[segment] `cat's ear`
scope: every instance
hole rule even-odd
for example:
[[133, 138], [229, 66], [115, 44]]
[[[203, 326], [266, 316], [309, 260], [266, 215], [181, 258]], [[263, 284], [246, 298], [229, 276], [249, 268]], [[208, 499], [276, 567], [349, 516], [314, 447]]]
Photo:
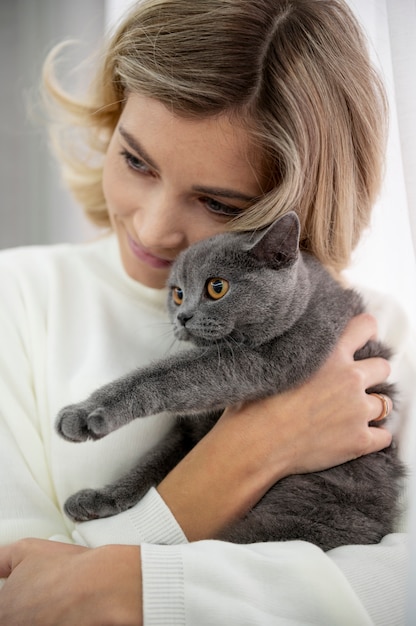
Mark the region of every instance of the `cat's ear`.
[[264, 229], [255, 233], [251, 240], [249, 247], [250, 251], [257, 259], [267, 264], [269, 267], [276, 268], [292, 263], [297, 259], [299, 252], [300, 224], [297, 215], [293, 211], [284, 215], [271, 225]]

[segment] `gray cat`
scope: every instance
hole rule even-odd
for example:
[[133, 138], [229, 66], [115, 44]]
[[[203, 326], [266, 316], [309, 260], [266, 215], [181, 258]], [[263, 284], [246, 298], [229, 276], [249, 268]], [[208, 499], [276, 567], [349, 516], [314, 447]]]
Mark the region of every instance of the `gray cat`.
[[[70, 497], [64, 506], [69, 517], [80, 521], [113, 515], [133, 506], [151, 486], [156, 485], [214, 425], [225, 406], [278, 393], [302, 383], [322, 364], [334, 347], [348, 320], [365, 309], [356, 291], [342, 288], [311, 255], [299, 251], [299, 222], [295, 213], [288, 213], [273, 225], [255, 233], [225, 233], [198, 243], [180, 254], [171, 272], [168, 306], [176, 338], [193, 342], [193, 348], [135, 371], [97, 390], [85, 401], [65, 408], [58, 414], [57, 431], [70, 442], [101, 438], [134, 419], [166, 411], [176, 415], [171, 432], [137, 466], [115, 483], [98, 490], [86, 489]], [[236, 543], [297, 539], [307, 540], [326, 550], [345, 544], [375, 543], [392, 530], [398, 513], [398, 498], [403, 469], [393, 446], [325, 471], [287, 477], [275, 484], [245, 517], [223, 531], [219, 538]], [[372, 340], [355, 355], [356, 360], [377, 355], [388, 357], [390, 351]], [[367, 390], [393, 395], [392, 386], [385, 384]]]

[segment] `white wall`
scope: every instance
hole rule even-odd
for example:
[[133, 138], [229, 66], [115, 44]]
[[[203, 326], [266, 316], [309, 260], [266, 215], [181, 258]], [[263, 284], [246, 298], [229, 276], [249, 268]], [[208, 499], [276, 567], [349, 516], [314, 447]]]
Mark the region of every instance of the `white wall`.
[[65, 38], [76, 38], [82, 42], [77, 52], [72, 51], [69, 64], [65, 66], [69, 76], [69, 69], [91, 52], [96, 40], [101, 37], [104, 26], [104, 0], [35, 0], [1, 0], [0, 5], [0, 239], [0, 248], [25, 244], [47, 243], [66, 240], [74, 241], [86, 238], [92, 232], [80, 209], [62, 186], [58, 169], [48, 150], [45, 129], [39, 118], [35, 120], [29, 119], [29, 103], [36, 101], [42, 63], [46, 53], [53, 45]]
[[[381, 195], [374, 209], [371, 227], [365, 235], [354, 256], [354, 261], [348, 274], [354, 282], [371, 286], [378, 290], [393, 294], [407, 311], [416, 324], [416, 196], [414, 171], [416, 167], [416, 82], [413, 77], [416, 60], [416, 0], [347, 0], [361, 22], [370, 41], [374, 60], [381, 71], [388, 94], [390, 110], [390, 127], [384, 184]], [[409, 33], [409, 25], [414, 31]]]

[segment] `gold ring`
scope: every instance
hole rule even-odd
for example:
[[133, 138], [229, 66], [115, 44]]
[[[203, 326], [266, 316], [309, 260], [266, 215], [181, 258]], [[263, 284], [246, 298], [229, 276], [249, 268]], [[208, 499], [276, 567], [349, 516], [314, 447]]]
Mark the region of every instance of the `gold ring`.
[[369, 395], [372, 395], [380, 399], [383, 405], [382, 411], [380, 415], [376, 418], [371, 421], [379, 421], [384, 419], [388, 416], [389, 412], [389, 404], [387, 398], [382, 394], [376, 393], [374, 392]]

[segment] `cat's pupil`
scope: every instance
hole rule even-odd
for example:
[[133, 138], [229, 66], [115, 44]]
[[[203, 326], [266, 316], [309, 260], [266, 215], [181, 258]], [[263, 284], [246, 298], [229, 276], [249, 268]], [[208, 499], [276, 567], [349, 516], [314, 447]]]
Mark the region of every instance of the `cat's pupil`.
[[176, 286], [172, 288], [172, 296], [175, 303], [175, 304], [179, 305], [182, 303], [184, 294], [183, 295], [183, 291], [180, 287], [176, 287]]
[[220, 294], [223, 288], [223, 283], [221, 280], [217, 280], [212, 282], [212, 286], [215, 292], [219, 294]]

